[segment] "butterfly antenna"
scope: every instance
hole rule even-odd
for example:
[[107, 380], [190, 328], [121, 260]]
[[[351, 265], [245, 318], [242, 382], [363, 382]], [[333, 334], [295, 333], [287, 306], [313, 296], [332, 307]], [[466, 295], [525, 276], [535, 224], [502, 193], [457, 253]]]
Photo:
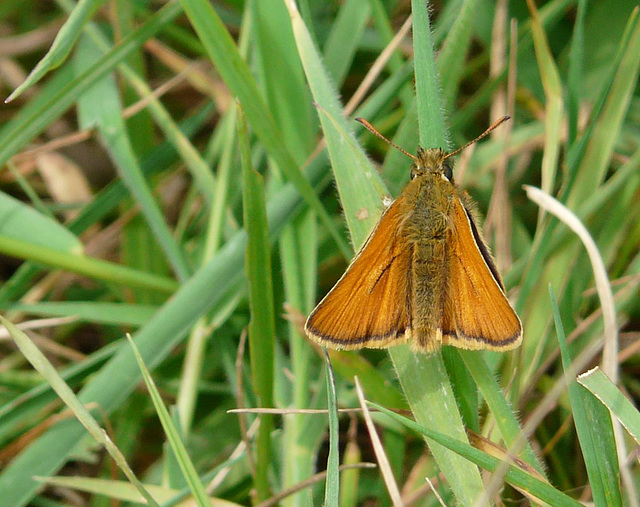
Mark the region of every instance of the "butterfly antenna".
[[388, 139], [375, 129], [368, 121], [363, 118], [358, 118], [354, 119], [360, 123], [372, 133], [380, 138], [386, 142], [390, 145], [398, 150], [418, 163], [418, 158], [412, 154], [397, 145]]
[[452, 152], [447, 154], [444, 158], [446, 159], [451, 157], [459, 153], [469, 146], [475, 143], [485, 137], [500, 125], [511, 118], [508, 116], [503, 116], [487, 128], [484, 132], [474, 139], [461, 147]]

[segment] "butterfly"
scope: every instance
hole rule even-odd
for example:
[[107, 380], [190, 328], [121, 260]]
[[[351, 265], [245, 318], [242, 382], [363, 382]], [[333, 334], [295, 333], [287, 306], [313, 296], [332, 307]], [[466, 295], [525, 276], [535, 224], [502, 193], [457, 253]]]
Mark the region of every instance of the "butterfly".
[[452, 169], [452, 157], [490, 132], [509, 117], [503, 117], [492, 125], [479, 137], [452, 153], [439, 149], [419, 149], [415, 156], [396, 146], [379, 133], [366, 120], [358, 119], [368, 129], [413, 159], [410, 181], [399, 196], [383, 213], [378, 223], [341, 278], [312, 312], [306, 321], [305, 330], [310, 339], [323, 346], [336, 349], [384, 348], [408, 341], [415, 350], [432, 353], [445, 344], [465, 349], [506, 351], [516, 347], [522, 342], [522, 325], [506, 295], [504, 286], [489, 250], [482, 238], [475, 212], [475, 205], [469, 195], [455, 186]]

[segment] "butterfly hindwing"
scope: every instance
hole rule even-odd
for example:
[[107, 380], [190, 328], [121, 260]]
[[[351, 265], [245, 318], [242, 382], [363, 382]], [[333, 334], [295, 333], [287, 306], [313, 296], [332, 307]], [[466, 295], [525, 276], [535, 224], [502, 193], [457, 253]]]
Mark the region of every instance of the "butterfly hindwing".
[[343, 276], [309, 316], [305, 328], [308, 334], [319, 344], [336, 348], [349, 349], [365, 347], [380, 348], [406, 340], [410, 336], [411, 310], [411, 266], [412, 252], [411, 245], [406, 242], [402, 233], [403, 202], [401, 196], [385, 211], [378, 224]]

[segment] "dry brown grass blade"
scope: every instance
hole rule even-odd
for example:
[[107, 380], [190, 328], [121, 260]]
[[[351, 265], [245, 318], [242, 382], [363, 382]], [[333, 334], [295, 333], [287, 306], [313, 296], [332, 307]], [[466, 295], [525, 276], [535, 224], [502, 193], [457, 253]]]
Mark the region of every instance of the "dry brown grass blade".
[[364, 418], [378, 462], [388, 492], [395, 507], [402, 507], [404, 506], [397, 483], [396, 482], [384, 449], [376, 430], [364, 397], [362, 388], [356, 375], [355, 380], [356, 391], [362, 409]]
[[394, 52], [408, 34], [412, 24], [412, 16], [409, 16], [404, 23], [401, 28], [377, 58], [347, 104], [344, 109], [346, 115], [353, 113], [382, 71]]
[[[55, 202], [63, 204], [85, 204], [90, 202], [93, 197], [89, 183], [86, 176], [78, 165], [67, 157], [55, 151], [41, 153], [35, 157], [36, 165], [41, 175], [50, 194], [53, 198]], [[78, 215], [79, 210], [71, 210], [64, 213], [66, 219], [71, 220]]]
[[[269, 499], [256, 505], [255, 507], [271, 507], [287, 497], [326, 479], [327, 473], [328, 472], [324, 471], [314, 475], [303, 481], [275, 495]], [[339, 471], [342, 471], [357, 468], [375, 468], [377, 464], [364, 462], [359, 464], [343, 465], [339, 465]]]
[[[546, 478], [537, 471], [536, 469], [517, 457], [510, 456], [506, 449], [502, 448], [494, 442], [472, 431], [468, 431], [468, 436], [470, 444], [480, 450], [498, 459], [503, 462], [508, 462], [516, 466], [541, 481], [547, 482]], [[545, 505], [542, 501], [521, 488], [515, 488], [519, 491], [534, 504], [538, 504]]]
[[232, 103], [233, 98], [229, 90], [222, 81], [213, 77], [202, 69], [202, 62], [192, 62], [174, 50], [155, 39], [150, 39], [144, 45], [145, 49], [179, 75], [184, 75], [192, 87], [204, 95], [211, 97], [215, 102], [217, 110], [222, 113], [226, 112]]
[[[512, 207], [509, 195], [507, 172], [510, 158], [508, 149], [514, 124], [514, 118], [502, 128], [492, 132], [492, 137], [501, 143], [503, 150], [496, 167], [494, 188], [487, 215], [486, 228], [487, 235], [494, 229], [495, 235], [495, 254], [498, 267], [503, 271], [509, 269], [512, 263], [511, 248], [511, 225]], [[517, 23], [511, 22], [511, 39], [509, 57], [509, 63], [508, 84], [506, 94], [502, 85], [498, 87], [492, 103], [491, 118], [515, 114], [516, 65], [517, 49]], [[506, 5], [506, 0], [500, 0], [496, 8], [491, 59], [491, 75], [496, 77], [503, 72], [505, 66], [507, 10]]]

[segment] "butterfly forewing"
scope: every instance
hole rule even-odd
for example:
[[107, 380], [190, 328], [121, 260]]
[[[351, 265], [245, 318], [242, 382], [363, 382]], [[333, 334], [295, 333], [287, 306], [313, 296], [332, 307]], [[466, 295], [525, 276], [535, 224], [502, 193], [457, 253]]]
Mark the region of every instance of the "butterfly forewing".
[[385, 347], [405, 340], [410, 334], [411, 311], [410, 307], [411, 283], [410, 277], [412, 253], [410, 244], [405, 240], [402, 232], [403, 218], [403, 202], [401, 196], [386, 210], [377, 226], [371, 234], [361, 250], [340, 280], [315, 309], [308, 319], [305, 328], [307, 332], [314, 340], [323, 345], [338, 348]]
[[479, 234], [474, 234], [472, 218], [458, 198], [454, 204], [452, 221], [454, 225], [449, 234], [447, 245], [450, 252], [447, 269], [447, 286], [445, 292], [443, 327], [443, 342], [460, 348], [475, 349], [509, 350], [518, 346], [522, 338], [522, 329], [520, 321], [505, 295], [495, 269], [489, 256], [488, 249], [481, 242]]

